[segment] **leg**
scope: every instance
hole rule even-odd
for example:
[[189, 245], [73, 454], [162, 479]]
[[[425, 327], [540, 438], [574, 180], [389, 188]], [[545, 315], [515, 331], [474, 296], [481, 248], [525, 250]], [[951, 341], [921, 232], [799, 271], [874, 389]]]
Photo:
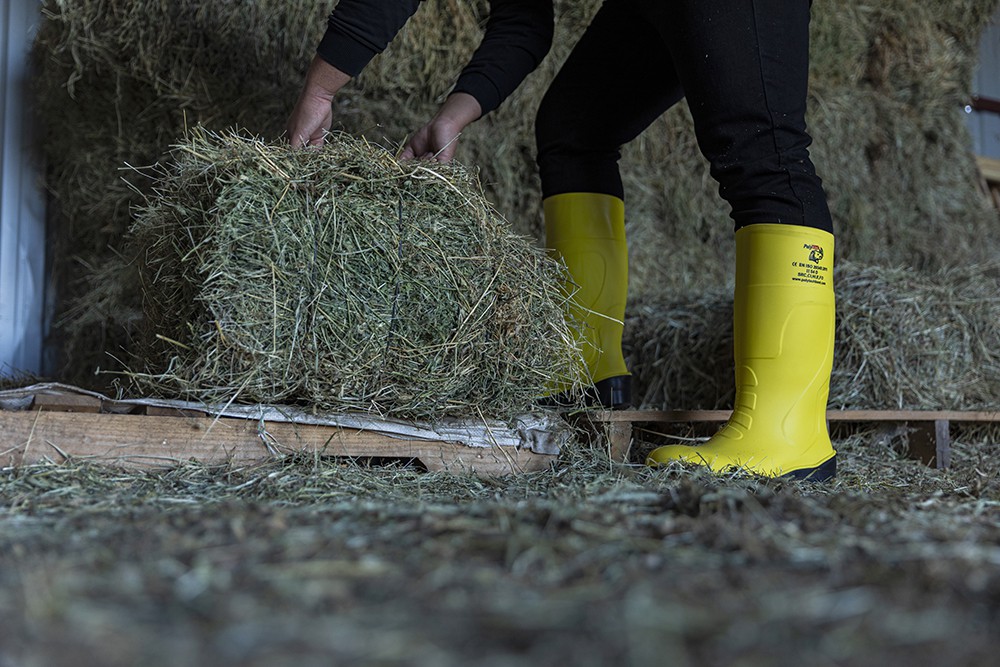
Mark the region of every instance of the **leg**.
[[623, 199], [623, 189], [618, 169], [620, 147], [633, 139], [683, 96], [670, 55], [659, 33], [639, 13], [636, 0], [606, 0], [545, 94], [540, 106], [536, 122], [536, 136], [543, 197], [576, 192], [599, 193]]
[[[623, 189], [618, 169], [621, 146], [634, 138], [682, 95], [670, 58], [659, 34], [638, 15], [635, 0], [607, 0], [551, 85], [539, 108], [536, 131], [548, 245], [566, 262], [574, 283], [574, 308], [571, 316], [583, 325], [585, 336], [585, 361], [599, 401], [606, 406], [624, 405], [630, 401], [629, 377], [620, 348], [627, 291], [627, 250], [624, 231]], [[657, 71], [656, 85], [651, 87], [648, 72]]]
[[755, 223], [797, 224], [833, 232], [824, 192], [807, 151], [812, 140], [806, 132], [805, 115], [808, 76], [809, 0], [719, 0], [708, 2], [693, 0], [665, 3], [654, 0], [641, 0], [646, 18], [653, 23], [667, 45], [693, 115], [698, 142], [720, 187], [720, 194], [730, 203], [736, 228]]
[[720, 194], [730, 202], [736, 227], [736, 278], [734, 320], [734, 352], [736, 364], [736, 402], [733, 415], [721, 431], [703, 445], [661, 447], [649, 455], [651, 465], [681, 459], [720, 471], [736, 467], [767, 476], [787, 475], [821, 480], [833, 476], [837, 464], [825, 421], [834, 339], [833, 245], [832, 226], [821, 184], [809, 159], [804, 119], [806, 93], [809, 7], [807, 0], [729, 0], [709, 3], [685, 0], [666, 9], [651, 0], [643, 5], [668, 44], [691, 107], [700, 146], [720, 184]]

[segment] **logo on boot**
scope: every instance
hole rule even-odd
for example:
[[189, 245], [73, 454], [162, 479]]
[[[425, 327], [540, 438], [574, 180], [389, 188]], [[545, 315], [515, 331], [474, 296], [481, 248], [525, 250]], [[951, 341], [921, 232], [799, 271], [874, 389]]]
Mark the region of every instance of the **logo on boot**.
[[830, 272], [830, 267], [822, 265], [821, 262], [824, 258], [825, 252], [822, 246], [814, 244], [804, 244], [802, 248], [808, 252], [808, 261], [800, 261], [792, 262], [792, 266], [794, 273], [791, 281], [821, 285], [827, 285], [826, 274]]
[[810, 250], [808, 259], [817, 264], [821, 262], [824, 257], [824, 251], [822, 246], [813, 244], [804, 244], [804, 249]]

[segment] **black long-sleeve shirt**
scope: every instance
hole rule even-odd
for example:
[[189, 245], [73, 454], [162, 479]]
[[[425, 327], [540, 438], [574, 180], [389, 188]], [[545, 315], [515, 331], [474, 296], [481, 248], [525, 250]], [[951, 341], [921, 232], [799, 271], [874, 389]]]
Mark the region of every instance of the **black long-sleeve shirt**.
[[[516, 89], [528, 74], [536, 68], [550, 48], [553, 34], [554, 13], [552, 0], [490, 0], [490, 14], [483, 40], [460, 75], [452, 92], [464, 92], [473, 96], [481, 106], [484, 115], [494, 109]], [[350, 76], [357, 76], [374, 56], [383, 51], [410, 17], [416, 12], [422, 0], [341, 0], [329, 17], [327, 30], [317, 50], [320, 57]]]

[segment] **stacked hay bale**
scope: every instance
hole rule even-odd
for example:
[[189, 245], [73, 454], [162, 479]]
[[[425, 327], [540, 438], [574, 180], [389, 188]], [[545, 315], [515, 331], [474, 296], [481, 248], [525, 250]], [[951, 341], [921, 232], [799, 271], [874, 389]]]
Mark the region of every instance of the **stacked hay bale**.
[[[924, 274], [905, 268], [865, 267], [843, 262], [834, 273], [837, 296], [837, 338], [829, 404], [836, 409], [995, 409], [1000, 400], [1000, 264], [976, 265]], [[643, 406], [718, 409], [733, 407], [734, 387], [732, 320], [732, 295], [728, 290], [715, 288], [694, 296], [643, 302], [628, 319], [627, 359], [640, 391], [635, 400]]]
[[[987, 261], [1000, 254], [997, 213], [979, 191], [977, 172], [962, 111], [967, 97], [981, 32], [998, 6], [997, 0], [891, 0], [882, 3], [863, 0], [827, 0], [813, 4], [810, 92], [807, 121], [815, 145], [810, 149], [828, 194], [838, 238], [838, 257], [860, 264], [906, 265], [931, 271], [958, 263]], [[696, 147], [687, 108], [681, 106], [658, 121], [625, 155], [631, 226], [634, 296], [659, 294], [661, 284], [678, 291], [717, 284], [730, 276], [728, 257], [733, 247], [731, 221]], [[941, 234], [950, 239], [948, 253], [941, 253]]]
[[385, 150], [346, 136], [333, 136], [324, 149], [303, 151], [229, 133], [214, 135], [196, 129], [186, 143], [176, 148], [132, 230], [131, 248], [141, 262], [146, 332], [138, 359], [147, 372], [135, 375], [145, 392], [203, 400], [299, 403], [322, 409], [369, 411], [392, 417], [425, 418], [477, 415], [509, 417], [525, 411], [553, 385], [578, 387], [582, 365], [577, 338], [564, 322], [564, 268], [527, 239], [516, 235], [483, 198], [473, 175], [459, 167], [415, 162], [401, 163]]
[[129, 333], [140, 317], [139, 300], [132, 280], [119, 278], [121, 242], [131, 222], [131, 209], [152, 186], [144, 172], [124, 169], [125, 165], [152, 165], [186, 128], [200, 122], [219, 127], [241, 126], [266, 135], [278, 135], [293, 102], [306, 64], [323, 29], [321, 3], [311, 0], [257, 0], [253, 2], [196, 2], [160, 0], [50, 0], [43, 7], [44, 17], [34, 46], [36, 100], [45, 131], [41, 138], [56, 229], [53, 236], [54, 278], [60, 294], [56, 313], [58, 345], [62, 355], [61, 379], [100, 387], [108, 378], [94, 375], [95, 369], [121, 369], [115, 359], [128, 357]]
[[[129, 343], [118, 332], [139, 313], [127, 284], [109, 290], [100, 270], [114, 261], [132, 207], [151, 183], [127, 171], [122, 182], [122, 164], [149, 165], [186, 127], [199, 123], [217, 129], [238, 125], [269, 139], [279, 135], [333, 1], [195, 2], [191, 0], [49, 0], [37, 47], [41, 112], [46, 120], [50, 186], [59, 204], [62, 232], [63, 330], [68, 333], [66, 379], [92, 384], [91, 369], [109, 364], [104, 352]], [[838, 256], [860, 265], [911, 266], [929, 274], [952, 264], [978, 263], [1000, 254], [997, 215], [978, 191], [961, 110], [981, 30], [999, 1], [828, 0], [813, 5], [813, 48], [809, 123], [815, 142], [813, 154], [828, 191], [838, 233]], [[695, 142], [690, 116], [683, 103], [660, 119], [623, 153], [631, 247], [631, 288], [635, 312], [646, 302], [698, 302], [685, 296], [726, 285], [731, 272], [732, 227]], [[335, 114], [339, 127], [384, 143], [398, 142], [427, 120], [476, 45], [489, 4], [483, 0], [427, 0], [396, 41], [337, 100]], [[502, 107], [469, 129], [461, 141], [460, 160], [480, 165], [488, 196], [520, 232], [540, 236], [539, 190], [534, 164], [532, 120], [541, 94], [600, 4], [601, 0], [557, 0], [557, 36], [548, 59]], [[646, 348], [645, 332], [630, 333], [634, 349]], [[693, 318], [711, 321], [715, 311]], [[948, 254], [939, 251], [947, 237]]]

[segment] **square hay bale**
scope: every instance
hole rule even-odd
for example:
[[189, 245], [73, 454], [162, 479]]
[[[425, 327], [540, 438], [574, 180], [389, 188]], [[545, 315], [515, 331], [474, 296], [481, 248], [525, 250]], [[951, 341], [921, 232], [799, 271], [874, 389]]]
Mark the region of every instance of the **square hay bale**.
[[332, 135], [322, 149], [296, 149], [231, 132], [216, 134], [197, 129], [172, 152], [172, 163], [160, 168], [155, 193], [139, 211], [130, 236], [144, 295], [145, 332], [133, 376], [143, 391], [192, 399], [301, 404], [328, 410], [357, 410], [404, 418], [482, 415], [505, 417], [531, 409], [535, 400], [555, 386], [577, 387], [582, 382], [579, 338], [566, 322], [565, 268], [532, 242], [516, 234], [484, 198], [475, 175], [457, 165], [399, 161], [384, 149], [345, 135]]

